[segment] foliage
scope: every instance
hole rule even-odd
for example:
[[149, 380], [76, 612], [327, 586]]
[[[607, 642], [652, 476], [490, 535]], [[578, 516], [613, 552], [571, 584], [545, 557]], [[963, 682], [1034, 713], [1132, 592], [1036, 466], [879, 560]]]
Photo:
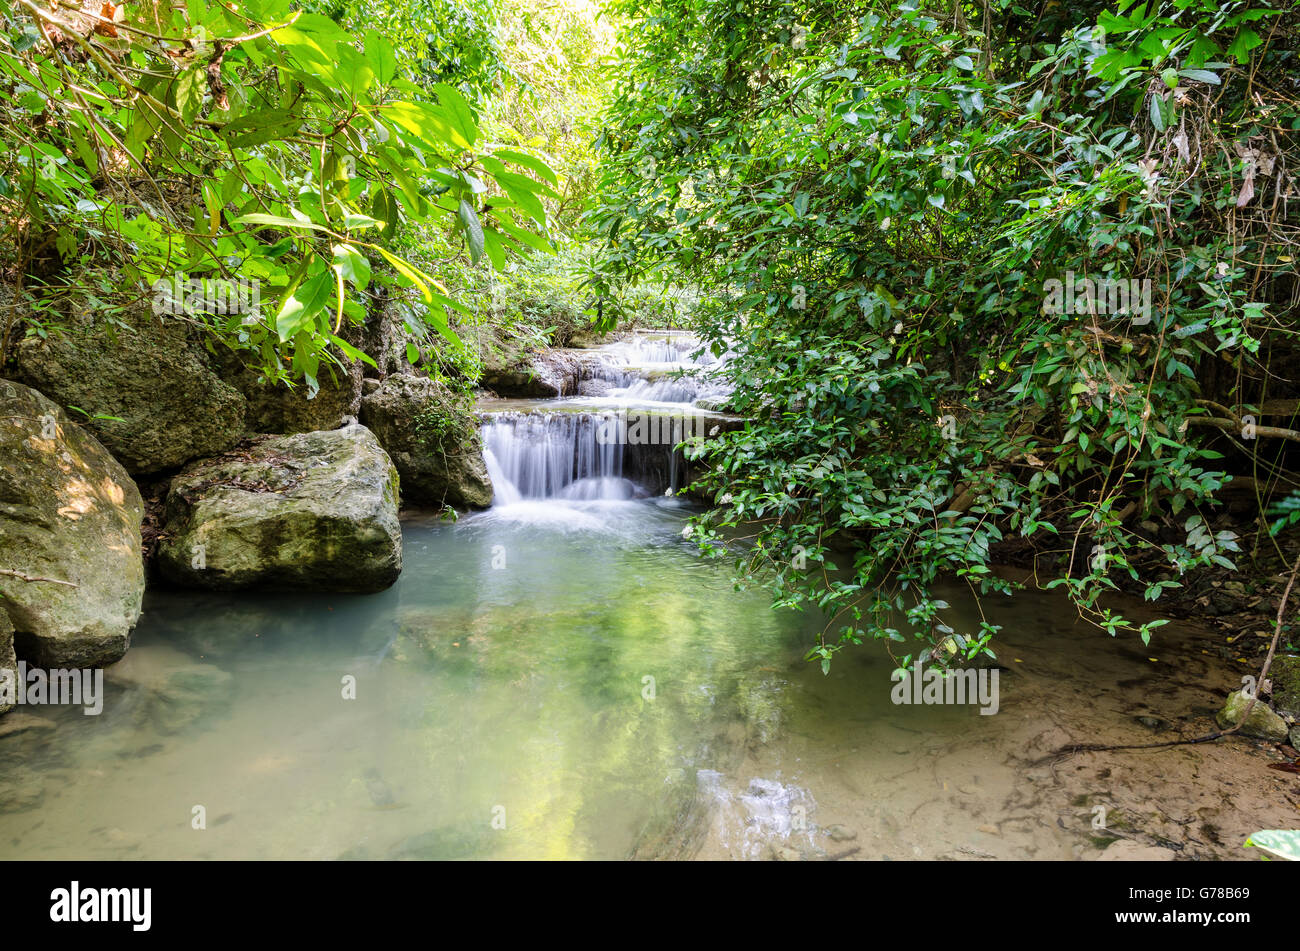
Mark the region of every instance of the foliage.
[[[451, 84], [418, 85], [402, 75], [394, 45], [372, 28], [357, 38], [321, 14], [290, 11], [288, 0], [250, 0], [237, 8], [199, 2], [134, 11], [88, 3], [82, 11], [19, 0], [0, 35], [0, 112], [3, 118], [0, 199], [10, 228], [3, 262], [20, 297], [87, 308], [96, 302], [86, 288], [95, 280], [139, 297], [176, 272], [201, 282], [200, 305], [174, 315], [203, 326], [218, 342], [246, 352], [268, 378], [314, 385], [322, 362], [369, 358], [348, 342], [346, 326], [364, 321], [368, 295], [378, 285], [416, 288], [420, 319], [457, 348], [449, 315], [470, 312], [421, 267], [393, 251], [406, 230], [436, 222], [461, 234], [472, 257], [503, 267], [507, 256], [525, 247], [549, 251], [542, 197], [553, 193], [554, 173], [536, 156], [484, 143], [471, 103]], [[257, 283], [270, 310], [205, 304], [222, 293], [213, 284], [236, 277]], [[18, 308], [11, 308], [4, 343], [9, 344]]]
[[474, 443], [474, 430], [466, 425], [466, 421], [472, 417], [472, 399], [468, 393], [449, 391], [443, 394], [440, 405], [427, 408], [414, 418], [413, 427], [416, 438], [428, 452], [460, 452]]
[[[706, 551], [721, 552], [737, 530], [754, 536], [738, 562], [743, 577], [772, 585], [778, 605], [815, 605], [834, 619], [809, 656], [827, 663], [840, 648], [868, 637], [922, 644], [895, 654], [899, 665], [980, 653], [995, 628], [953, 629], [931, 587], [942, 577], [960, 577], [978, 593], [1012, 590], [990, 568], [994, 546], [1018, 541], [1039, 550], [1039, 570], [1104, 631], [1150, 633], [1161, 621], [1139, 624], [1116, 614], [1099, 600], [1124, 577], [1154, 600], [1198, 565], [1232, 566], [1237, 541], [1206, 521], [1237, 460], [1284, 469], [1243, 426], [1249, 407], [1292, 392], [1300, 109], [1295, 86], [1297, 18], [1269, 0], [1183, 0], [1055, 5], [1033, 14], [1010, 1], [794, 4], [764, 0], [659, 0], [620, 7], [630, 19], [619, 87], [603, 139], [604, 173], [589, 222], [604, 238], [602, 286], [643, 279], [695, 280], [719, 295], [699, 326], [715, 349], [733, 348], [734, 408], [752, 420], [746, 429], [691, 452], [711, 465], [700, 486], [721, 501], [696, 527]], [[1111, 282], [1094, 308], [1060, 290], [1084, 279]], [[1135, 522], [1178, 530], [1174, 543]]]
[[393, 49], [400, 76], [420, 85], [447, 83], [457, 86], [475, 105], [487, 105], [508, 68], [497, 34], [498, 7], [494, 0], [328, 0], [310, 0], [303, 6], [307, 11], [324, 14], [344, 28], [358, 35], [377, 28]]

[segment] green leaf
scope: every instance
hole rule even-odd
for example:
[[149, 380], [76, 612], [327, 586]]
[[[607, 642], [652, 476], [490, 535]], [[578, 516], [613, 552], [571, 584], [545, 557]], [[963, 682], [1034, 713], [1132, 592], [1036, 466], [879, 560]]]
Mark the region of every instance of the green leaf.
[[444, 107], [430, 103], [401, 101], [393, 103], [383, 109], [381, 116], [416, 136], [419, 140], [437, 152], [449, 154], [471, 148], [471, 139], [462, 133]]
[[1247, 28], [1242, 28], [1227, 50], [1228, 55], [1234, 56], [1240, 66], [1249, 62], [1249, 52], [1262, 44], [1263, 40], [1254, 30]]
[[297, 133], [303, 122], [302, 118], [285, 109], [271, 109], [256, 112], [234, 120], [221, 128], [220, 132], [232, 148], [244, 148], [290, 137]]
[[327, 228], [309, 221], [262, 213], [252, 213], [232, 219], [234, 224], [258, 224], [270, 226], [289, 228], [303, 228], [323, 232], [329, 232]]
[[183, 122], [188, 125], [199, 114], [207, 87], [206, 72], [196, 66], [183, 71], [177, 76], [174, 88], [176, 105]]
[[354, 246], [345, 244], [337, 244], [333, 246], [334, 263], [339, 269], [345, 279], [351, 281], [358, 290], [364, 290], [368, 283], [371, 272], [369, 260]]
[[493, 208], [493, 217], [499, 228], [512, 238], [529, 247], [546, 254], [554, 254], [555, 250], [551, 243], [541, 236], [535, 234], [517, 225], [508, 219], [508, 212]]
[[276, 331], [281, 340], [287, 341], [300, 331], [307, 328], [315, 317], [324, 307], [334, 291], [333, 271], [327, 269], [298, 287], [285, 302], [275, 320]]
[[1252, 834], [1245, 842], [1246, 847], [1256, 847], [1282, 858], [1293, 861], [1300, 861], [1300, 830], [1264, 830]]
[[504, 270], [506, 261], [505, 256], [506, 248], [502, 237], [498, 232], [488, 229], [483, 231], [484, 247], [486, 253], [493, 266], [496, 270]]
[[397, 203], [387, 189], [379, 188], [375, 193], [371, 203], [372, 214], [375, 218], [384, 222], [382, 232], [386, 238], [391, 240], [400, 222], [400, 214]]
[[470, 203], [463, 199], [459, 202], [458, 211], [458, 216], [467, 238], [472, 259], [475, 264], [482, 258], [484, 251], [484, 233], [476, 212]]
[[364, 35], [364, 49], [366, 58], [374, 74], [375, 79], [382, 85], [388, 85], [397, 74], [397, 58], [392, 46], [383, 35], [374, 30], [367, 30]]
[[544, 228], [546, 223], [546, 215], [544, 207], [540, 199], [530, 191], [518, 188], [505, 182], [500, 182], [501, 186], [511, 201], [538, 224]]
[[512, 149], [494, 148], [493, 153], [496, 157], [519, 165], [539, 175], [552, 185], [558, 185], [558, 178], [555, 172], [545, 162], [538, 158]]
[[1149, 109], [1149, 113], [1151, 121], [1157, 132], [1163, 132], [1165, 128], [1165, 123], [1163, 111], [1163, 99], [1158, 95], [1152, 94]]
[[444, 83], [434, 84], [431, 90], [436, 96], [439, 103], [447, 110], [456, 129], [467, 143], [466, 148], [472, 148], [477, 138], [478, 128], [473, 112], [468, 103], [458, 90], [454, 87]]

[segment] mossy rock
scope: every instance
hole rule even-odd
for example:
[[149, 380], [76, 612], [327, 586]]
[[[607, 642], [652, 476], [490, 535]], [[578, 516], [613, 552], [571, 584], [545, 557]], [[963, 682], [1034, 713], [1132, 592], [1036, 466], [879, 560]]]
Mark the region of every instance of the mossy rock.
[[454, 414], [445, 392], [431, 378], [410, 374], [390, 376], [362, 400], [361, 419], [373, 432], [392, 459], [400, 475], [403, 502], [422, 505], [485, 508], [492, 504], [494, 492], [478, 442], [474, 421], [468, 416], [463, 420], [450, 419], [450, 429], [462, 428], [464, 437], [458, 445], [431, 445], [421, 432], [421, 419], [427, 414]]
[[130, 632], [140, 615], [144, 584], [141, 544], [142, 499], [134, 481], [98, 440], [72, 422], [54, 401], [22, 384], [0, 380], [0, 539], [0, 566], [38, 580], [0, 574], [0, 608], [12, 623], [17, 656], [44, 667], [85, 667], [111, 663], [126, 653]]
[[[1260, 699], [1253, 707], [1244, 725], [1239, 732], [1245, 735], [1272, 740], [1285, 740], [1289, 734], [1286, 722], [1264, 702]], [[1251, 699], [1242, 689], [1230, 694], [1223, 709], [1217, 714], [1216, 719], [1221, 729], [1228, 729], [1239, 723]]]
[[1277, 711], [1294, 719], [1300, 717], [1300, 656], [1283, 655], [1275, 657], [1268, 673], [1273, 685], [1272, 698], [1273, 704]]
[[17, 378], [65, 407], [78, 407], [90, 414], [119, 418], [84, 420], [85, 425], [133, 476], [173, 469], [195, 459], [217, 454], [234, 446], [245, 435], [245, 398], [216, 374], [202, 346], [190, 339], [188, 326], [179, 321], [156, 317], [146, 311], [124, 317], [124, 326], [110, 325], [87, 316], [73, 322], [68, 335], [24, 339], [15, 356]]
[[173, 480], [166, 503], [164, 536], [157, 551], [161, 573], [170, 582], [193, 587], [223, 589], [278, 587], [339, 592], [373, 592], [389, 587], [401, 573], [402, 539], [398, 516], [398, 473], [372, 433], [355, 422], [336, 430], [262, 438], [247, 449], [190, 466]]

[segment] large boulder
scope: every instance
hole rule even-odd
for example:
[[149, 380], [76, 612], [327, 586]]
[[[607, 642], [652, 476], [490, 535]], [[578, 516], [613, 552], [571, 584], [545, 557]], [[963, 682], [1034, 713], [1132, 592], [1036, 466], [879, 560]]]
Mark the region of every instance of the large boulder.
[[[472, 429], [462, 445], [445, 446], [430, 436], [427, 420], [442, 420], [456, 413], [439, 386], [427, 377], [404, 374], [389, 377], [362, 399], [361, 419], [374, 433], [395, 464], [400, 475], [402, 500], [419, 504], [485, 508], [492, 504], [493, 489], [475, 433]], [[460, 427], [453, 417], [450, 428], [456, 430]], [[458, 441], [444, 438], [442, 443]]]
[[192, 465], [173, 479], [165, 506], [163, 535], [158, 548], [158, 561], [163, 577], [179, 585], [218, 589], [276, 587], [343, 592], [372, 592], [391, 586], [402, 569], [402, 539], [398, 516], [398, 474], [371, 431], [353, 421], [337, 430], [258, 438], [250, 447]]
[[0, 608], [12, 623], [17, 655], [44, 667], [85, 667], [113, 663], [126, 652], [131, 632], [140, 614], [145, 580], [141, 552], [142, 499], [128, 473], [95, 438], [72, 422], [55, 402], [22, 384], [0, 380], [0, 564]]
[[481, 384], [501, 396], [513, 398], [551, 398], [576, 395], [590, 355], [579, 352], [559, 350], [547, 350], [539, 353], [519, 353], [489, 354], [484, 356]]
[[188, 324], [144, 311], [122, 316], [122, 325], [85, 317], [73, 321], [67, 335], [25, 339], [17, 349], [15, 377], [66, 407], [78, 407], [92, 415], [112, 416], [118, 419], [90, 419], [85, 424], [131, 474], [142, 475], [178, 467], [191, 460], [223, 452], [236, 444], [245, 434], [245, 401], [239, 392], [216, 376], [201, 346], [191, 340]]

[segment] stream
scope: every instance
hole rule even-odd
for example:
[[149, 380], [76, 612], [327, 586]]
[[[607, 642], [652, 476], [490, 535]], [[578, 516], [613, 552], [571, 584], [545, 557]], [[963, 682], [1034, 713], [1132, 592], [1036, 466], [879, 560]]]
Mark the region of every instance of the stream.
[[[223, 594], [151, 588], [127, 658], [107, 670], [103, 714], [46, 707], [0, 732], [0, 858], [429, 859], [485, 858], [1090, 859], [1115, 841], [1181, 858], [1250, 858], [1240, 842], [1255, 829], [1291, 827], [1300, 803], [1289, 778], [1268, 769], [1250, 741], [1043, 759], [1067, 743], [1140, 743], [1201, 734], [1240, 674], [1214, 637], [1184, 625], [1164, 626], [1149, 648], [1086, 627], [1056, 596], [1029, 592], [982, 606], [1002, 628], [999, 712], [985, 717], [974, 705], [895, 705], [889, 654], [874, 644], [839, 654], [828, 676], [802, 658], [820, 625], [815, 617], [771, 610], [762, 592], [734, 591], [727, 563], [703, 560], [681, 531], [693, 505], [674, 494], [689, 478], [671, 444], [604, 444], [597, 435], [612, 416], [640, 411], [718, 424], [727, 418], [708, 407], [724, 389], [708, 376], [717, 361], [681, 334], [643, 334], [602, 349], [582, 393], [553, 401], [496, 400], [481, 405], [483, 439], [498, 503], [452, 522], [413, 512], [403, 518], [405, 568], [395, 586], [377, 595]], [[962, 618], [978, 610], [963, 589], [942, 592]]]

